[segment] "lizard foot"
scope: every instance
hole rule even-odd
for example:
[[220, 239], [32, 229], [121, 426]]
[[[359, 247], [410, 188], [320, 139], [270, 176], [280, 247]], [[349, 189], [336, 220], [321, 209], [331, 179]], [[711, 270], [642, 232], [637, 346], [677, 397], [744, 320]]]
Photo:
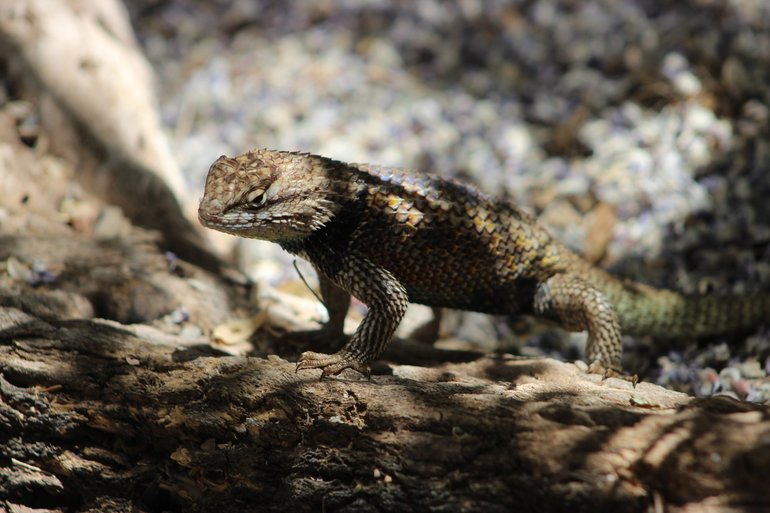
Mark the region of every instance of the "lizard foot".
[[639, 377], [635, 374], [633, 375], [629, 375], [612, 367], [605, 366], [597, 361], [595, 361], [588, 367], [587, 372], [593, 374], [597, 374], [602, 375], [602, 381], [608, 378], [617, 378], [626, 381], [631, 382], [634, 388], [639, 381]]
[[371, 376], [369, 365], [359, 361], [346, 352], [339, 352], [332, 354], [317, 353], [308, 351], [301, 354], [296, 366], [296, 371], [307, 369], [322, 369], [321, 378], [331, 375], [337, 375], [345, 369], [350, 368], [357, 371], [367, 377]]

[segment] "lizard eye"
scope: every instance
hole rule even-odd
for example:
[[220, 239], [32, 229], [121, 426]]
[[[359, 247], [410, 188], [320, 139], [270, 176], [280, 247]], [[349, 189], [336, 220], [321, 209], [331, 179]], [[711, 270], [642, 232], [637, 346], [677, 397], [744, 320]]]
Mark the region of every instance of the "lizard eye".
[[253, 208], [257, 208], [261, 206], [265, 203], [266, 199], [265, 193], [264, 189], [255, 189], [248, 194], [245, 198], [245, 203], [247, 203], [249, 207]]

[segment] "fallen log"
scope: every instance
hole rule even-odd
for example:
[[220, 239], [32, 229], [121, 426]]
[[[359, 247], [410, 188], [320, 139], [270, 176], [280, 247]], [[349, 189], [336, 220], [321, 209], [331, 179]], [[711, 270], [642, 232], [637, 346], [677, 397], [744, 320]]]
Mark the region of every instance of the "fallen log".
[[695, 399], [655, 386], [586, 374], [575, 365], [551, 361], [485, 357], [471, 363], [439, 365], [433, 368], [393, 366], [391, 375], [319, 380], [315, 372], [295, 373], [292, 364], [278, 357], [198, 357], [194, 349], [207, 341], [178, 338], [145, 326], [140, 329], [105, 320], [43, 320], [13, 307], [0, 308], [0, 444], [0, 495], [7, 503], [52, 510], [87, 511], [288, 511], [766, 511], [770, 503], [765, 489], [770, 464], [770, 421], [767, 408], [722, 397]]

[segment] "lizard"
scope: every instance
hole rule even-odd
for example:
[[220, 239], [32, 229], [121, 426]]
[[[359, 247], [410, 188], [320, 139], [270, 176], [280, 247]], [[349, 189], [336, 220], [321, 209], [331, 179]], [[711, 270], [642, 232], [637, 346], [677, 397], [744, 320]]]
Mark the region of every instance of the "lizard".
[[297, 369], [321, 369], [323, 376], [336, 375], [348, 367], [368, 375], [370, 363], [380, 355], [404, 316], [408, 302], [492, 314], [528, 314], [552, 320], [568, 331], [587, 331], [586, 358], [596, 369], [621, 369], [622, 333], [641, 334], [671, 338], [711, 336], [753, 327], [770, 318], [770, 294], [689, 296], [618, 277], [592, 264], [552, 237], [532, 216], [510, 202], [495, 198], [471, 185], [456, 180], [373, 165], [346, 163], [307, 153], [258, 149], [234, 157], [220, 156], [209, 169], [197, 216], [203, 226], [233, 235], [275, 242], [287, 251], [309, 261], [318, 273], [322, 298], [329, 312], [328, 332], [341, 334], [352, 294], [369, 308], [349, 341], [335, 354], [304, 352], [298, 360]]

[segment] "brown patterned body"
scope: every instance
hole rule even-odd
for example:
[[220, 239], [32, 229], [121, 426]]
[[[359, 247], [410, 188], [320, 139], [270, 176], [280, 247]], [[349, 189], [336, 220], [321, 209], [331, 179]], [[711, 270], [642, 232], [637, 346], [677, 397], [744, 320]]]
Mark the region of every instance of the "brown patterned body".
[[[684, 298], [678, 294], [620, 280], [587, 263], [548, 235], [530, 216], [508, 203], [496, 200], [469, 185], [429, 175], [414, 175], [395, 169], [343, 163], [312, 155], [258, 149], [233, 159], [222, 157], [211, 167], [199, 213], [203, 225], [237, 235], [271, 240], [312, 262], [322, 279], [322, 289], [334, 328], [340, 330], [351, 293], [369, 306], [369, 311], [347, 346], [335, 355], [305, 353], [297, 368], [321, 368], [324, 374], [335, 374], [349, 366], [364, 372], [392, 336], [409, 302], [498, 314], [528, 313], [550, 318], [572, 331], [588, 330], [587, 359], [605, 366], [619, 367], [621, 348], [620, 326], [632, 332], [651, 332], [667, 335], [714, 333], [756, 323], [770, 311], [770, 300], [765, 296], [733, 302], [741, 314], [730, 320], [714, 312], [725, 302], [718, 298]], [[712, 322], [715, 314], [722, 322]]]
[[497, 203], [470, 186], [429, 176], [416, 177], [394, 170], [353, 165], [336, 171], [345, 177], [333, 186], [350, 197], [339, 201], [343, 207], [336, 220], [302, 244], [311, 247], [318, 243], [320, 253], [331, 249], [335, 253], [353, 251], [365, 256], [376, 265], [389, 271], [406, 288], [410, 301], [427, 305], [501, 314], [520, 312], [532, 313], [534, 293], [537, 285], [558, 271], [561, 248], [525, 214], [506, 204]]

